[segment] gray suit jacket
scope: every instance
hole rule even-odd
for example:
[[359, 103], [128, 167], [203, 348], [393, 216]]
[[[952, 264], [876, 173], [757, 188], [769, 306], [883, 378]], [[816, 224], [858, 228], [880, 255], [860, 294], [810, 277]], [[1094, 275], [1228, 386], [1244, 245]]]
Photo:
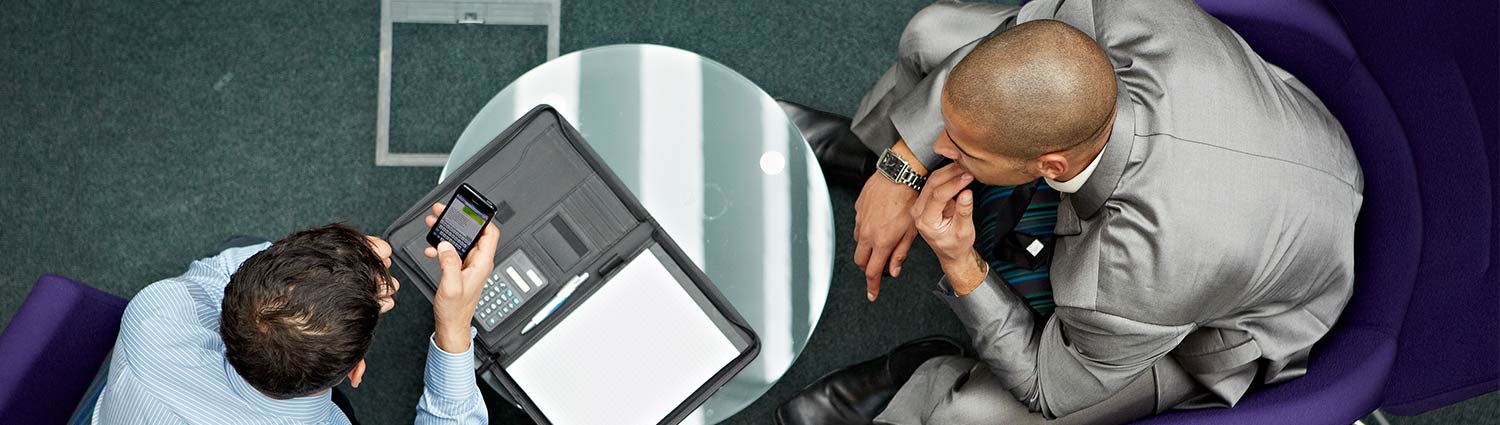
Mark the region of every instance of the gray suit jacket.
[[[1315, 95], [1292, 76], [1260, 58], [1237, 34], [1188, 0], [1040, 0], [1024, 6], [1017, 22], [1056, 18], [1092, 36], [1110, 56], [1119, 82], [1116, 122], [1097, 169], [1078, 192], [1065, 195], [1058, 211], [1057, 239], [1051, 272], [1057, 310], [1043, 322], [994, 274], [979, 289], [962, 297], [943, 296], [973, 336], [980, 357], [1017, 398], [1052, 419], [1100, 402], [1169, 355], [1209, 392], [1181, 407], [1232, 405], [1256, 382], [1277, 383], [1303, 375], [1310, 347], [1330, 330], [1350, 296], [1353, 278], [1354, 223], [1362, 201], [1362, 175], [1345, 133]], [[937, 100], [943, 77], [930, 78], [892, 108], [892, 123], [929, 167], [939, 162], [930, 146], [943, 125]], [[971, 49], [965, 47], [946, 62], [949, 68]]]

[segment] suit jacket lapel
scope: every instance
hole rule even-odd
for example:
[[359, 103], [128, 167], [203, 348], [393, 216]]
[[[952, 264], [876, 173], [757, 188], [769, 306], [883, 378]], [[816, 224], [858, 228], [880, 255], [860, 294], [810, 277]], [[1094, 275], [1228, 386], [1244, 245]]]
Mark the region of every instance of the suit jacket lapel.
[[1081, 224], [1072, 201], [1074, 197], [1072, 194], [1062, 194], [1062, 198], [1058, 204], [1057, 213], [1057, 219], [1053, 233], [1056, 237], [1071, 236], [1081, 234]]

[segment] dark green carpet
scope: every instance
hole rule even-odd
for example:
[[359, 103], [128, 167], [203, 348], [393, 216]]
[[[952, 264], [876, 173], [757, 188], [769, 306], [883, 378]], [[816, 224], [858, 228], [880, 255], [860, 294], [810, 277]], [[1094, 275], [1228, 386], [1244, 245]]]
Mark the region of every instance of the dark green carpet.
[[[8, 320], [39, 274], [57, 272], [127, 298], [155, 280], [173, 276], [229, 234], [244, 233], [277, 237], [299, 228], [340, 220], [375, 234], [435, 182], [437, 168], [378, 168], [373, 166], [379, 7], [377, 1], [0, 1], [0, 196], [10, 212], [0, 217], [0, 327]], [[695, 51], [739, 71], [771, 94], [847, 115], [891, 60], [904, 22], [925, 0], [708, 2], [567, 0], [562, 7], [562, 52], [615, 43], [657, 43]], [[396, 25], [391, 138], [395, 151], [442, 151], [450, 147], [474, 113], [505, 84], [544, 59], [542, 28]], [[930, 252], [918, 246], [901, 282], [888, 282], [880, 303], [866, 304], [860, 274], [850, 261], [848, 240], [839, 238], [833, 286], [822, 320], [805, 352], [777, 387], [730, 422], [767, 423], [775, 406], [827, 370], [873, 356], [902, 341], [934, 333], [961, 335], [952, 315], [924, 292], [938, 274]], [[410, 423], [420, 393], [425, 340], [432, 327], [429, 304], [414, 290], [401, 292], [397, 309], [382, 320], [363, 387], [349, 394], [365, 424]], [[1404, 423], [1471, 423], [1500, 417], [1493, 394]], [[838, 236], [851, 230], [853, 191], [833, 190]], [[525, 422], [521, 413], [493, 400], [489, 403], [495, 423]]]

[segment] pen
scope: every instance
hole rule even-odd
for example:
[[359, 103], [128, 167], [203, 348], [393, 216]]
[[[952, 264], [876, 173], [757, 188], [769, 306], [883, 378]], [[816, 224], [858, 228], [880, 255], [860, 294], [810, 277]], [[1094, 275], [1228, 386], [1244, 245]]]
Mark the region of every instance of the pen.
[[536, 314], [522, 330], [521, 334], [525, 334], [549, 317], [562, 303], [566, 301], [575, 290], [589, 277], [589, 273], [586, 272], [574, 277], [564, 284], [548, 303]]

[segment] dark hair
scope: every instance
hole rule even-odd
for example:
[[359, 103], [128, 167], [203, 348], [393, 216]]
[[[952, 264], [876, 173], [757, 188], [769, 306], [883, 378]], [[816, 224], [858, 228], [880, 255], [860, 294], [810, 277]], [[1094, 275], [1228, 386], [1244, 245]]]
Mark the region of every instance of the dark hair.
[[229, 362], [248, 383], [269, 396], [283, 398], [305, 396], [337, 385], [346, 374], [356, 366], [368, 350], [380, 313], [379, 297], [390, 282], [389, 272], [362, 233], [341, 223], [295, 232], [246, 260], [230, 279], [223, 297], [220, 332]]

